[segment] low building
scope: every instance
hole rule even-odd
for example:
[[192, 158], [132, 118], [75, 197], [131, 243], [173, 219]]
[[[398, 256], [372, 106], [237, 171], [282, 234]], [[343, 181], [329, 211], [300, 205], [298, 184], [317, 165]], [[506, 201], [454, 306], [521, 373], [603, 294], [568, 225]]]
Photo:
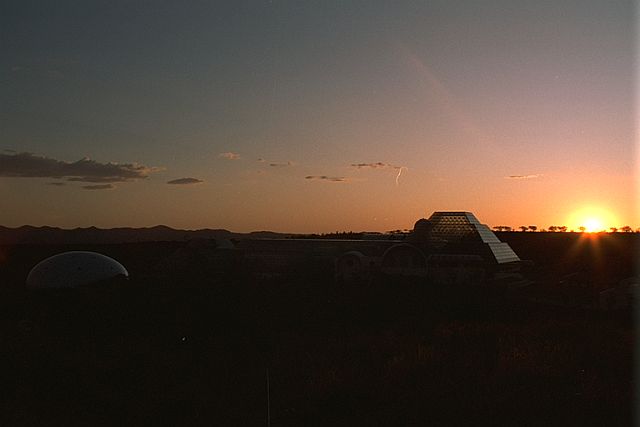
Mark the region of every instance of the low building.
[[401, 240], [393, 240], [382, 234], [369, 234], [366, 239], [354, 240], [308, 239], [244, 239], [236, 241], [236, 249], [241, 252], [245, 267], [257, 278], [275, 278], [299, 274], [315, 275], [333, 271], [333, 277], [340, 283], [366, 283], [379, 275], [390, 277], [409, 277], [431, 283], [440, 284], [470, 285], [488, 283], [492, 281], [502, 283], [522, 279], [518, 272], [521, 261], [508, 244], [500, 241], [493, 232], [470, 212], [434, 212], [430, 218], [418, 220], [412, 232], [403, 235]]
[[406, 277], [421, 277], [431, 283], [446, 285], [470, 285], [492, 283], [509, 286], [512, 282], [522, 286], [528, 282], [519, 274], [521, 260], [508, 244], [500, 241], [487, 225], [483, 225], [471, 212], [434, 212], [429, 219], [421, 219], [416, 222], [413, 231], [401, 242], [388, 246], [379, 258], [379, 265], [372, 266], [385, 276]]

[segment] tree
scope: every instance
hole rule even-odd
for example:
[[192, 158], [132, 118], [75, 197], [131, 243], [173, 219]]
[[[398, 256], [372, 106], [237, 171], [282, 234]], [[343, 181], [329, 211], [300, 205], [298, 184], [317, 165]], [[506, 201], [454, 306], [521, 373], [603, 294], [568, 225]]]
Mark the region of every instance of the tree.
[[586, 227], [582, 226], [581, 226], [577, 228], [581, 231], [580, 232], [584, 233], [586, 231]]
[[526, 232], [528, 228], [527, 226], [519, 226], [519, 228], [522, 232]]
[[618, 230], [618, 228], [616, 227], [610, 227], [610, 229], [612, 233], [616, 233]]
[[552, 232], [556, 232], [558, 228], [559, 227], [553, 226], [549, 226], [548, 231]]
[[559, 229], [560, 232], [566, 232], [567, 230], [567, 226], [560, 226]]
[[619, 229], [623, 232], [628, 233], [633, 231], [631, 227], [627, 225], [620, 228], [622, 229]]
[[537, 231], [537, 226], [533, 225], [528, 226], [528, 228], [533, 232]]

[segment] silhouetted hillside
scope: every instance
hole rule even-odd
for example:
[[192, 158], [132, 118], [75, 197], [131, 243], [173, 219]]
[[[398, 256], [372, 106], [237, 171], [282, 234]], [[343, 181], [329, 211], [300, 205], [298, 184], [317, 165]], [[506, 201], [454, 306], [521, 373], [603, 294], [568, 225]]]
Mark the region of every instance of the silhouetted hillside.
[[0, 226], [0, 244], [4, 245], [27, 244], [106, 244], [163, 241], [182, 241], [196, 239], [228, 239], [246, 236], [254, 238], [278, 238], [287, 237], [287, 234], [264, 231], [254, 232], [248, 234], [236, 233], [223, 229], [178, 230], [162, 225], [146, 228], [122, 228], [102, 229], [94, 227], [70, 229], [64, 229], [53, 227], [36, 227], [27, 225], [16, 228], [9, 228]]

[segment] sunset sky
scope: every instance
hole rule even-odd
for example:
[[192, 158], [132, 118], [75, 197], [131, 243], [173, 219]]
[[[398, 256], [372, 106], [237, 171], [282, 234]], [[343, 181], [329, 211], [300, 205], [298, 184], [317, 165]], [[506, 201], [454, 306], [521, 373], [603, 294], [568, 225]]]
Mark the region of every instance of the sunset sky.
[[634, 1], [612, 0], [541, 1], [299, 1], [9, 1], [0, 6], [0, 226], [47, 225], [67, 228], [169, 225], [178, 228], [225, 228], [235, 231], [269, 230], [294, 232], [377, 231], [411, 228], [416, 220], [438, 210], [467, 210], [489, 225], [566, 225], [575, 229], [591, 215], [600, 218], [605, 226], [640, 226], [636, 205], [635, 98], [636, 14]]

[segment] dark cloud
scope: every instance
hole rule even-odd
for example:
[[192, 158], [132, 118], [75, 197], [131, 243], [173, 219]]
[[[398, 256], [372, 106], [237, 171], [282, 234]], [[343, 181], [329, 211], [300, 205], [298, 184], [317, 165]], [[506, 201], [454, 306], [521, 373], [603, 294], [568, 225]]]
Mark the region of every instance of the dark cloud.
[[514, 175], [506, 176], [505, 179], [523, 180], [530, 179], [534, 179], [538, 178], [542, 176], [541, 174], [533, 174], [529, 175]]
[[334, 177], [326, 176], [322, 175], [324, 176], [306, 176], [305, 179], [310, 180], [321, 180], [333, 182], [347, 182], [349, 178], [343, 177]]
[[398, 170], [404, 167], [402, 166], [398, 166], [386, 163], [380, 162], [377, 162], [373, 163], [359, 163], [351, 164], [352, 167], [355, 167], [359, 169], [365, 168], [374, 169], [394, 169]]
[[45, 185], [56, 186], [64, 186], [67, 184], [63, 182], [50, 182]]
[[111, 184], [98, 184], [96, 185], [90, 185], [82, 186], [83, 189], [88, 190], [106, 190], [115, 188], [115, 186]]
[[198, 179], [190, 177], [186, 177], [188, 178], [183, 178], [172, 180], [167, 182], [167, 184], [182, 185], [198, 184], [204, 182], [203, 180]]
[[103, 183], [120, 182], [124, 180], [114, 180], [114, 178], [109, 176], [105, 177], [96, 176], [92, 177], [82, 176], [84, 177], [70, 177], [66, 179], [66, 181], [73, 182], [82, 182], [99, 183]]
[[276, 162], [272, 163], [269, 164], [270, 167], [283, 167], [292, 166], [293, 164], [293, 163], [289, 161], [285, 163], [280, 163]]
[[393, 170], [398, 172], [396, 176], [395, 181], [396, 185], [399, 185], [399, 179], [403, 171], [409, 169], [404, 166], [399, 166], [387, 163], [381, 162], [376, 162], [374, 163], [359, 163], [351, 164], [351, 166], [360, 169], [380, 169]]
[[102, 163], [86, 158], [73, 162], [62, 161], [29, 153], [24, 152], [13, 154], [0, 154], [0, 177], [47, 178], [65, 178], [70, 181], [97, 183], [108, 183], [128, 181], [147, 178], [149, 174], [160, 169], [132, 163], [128, 164], [108, 163]]

